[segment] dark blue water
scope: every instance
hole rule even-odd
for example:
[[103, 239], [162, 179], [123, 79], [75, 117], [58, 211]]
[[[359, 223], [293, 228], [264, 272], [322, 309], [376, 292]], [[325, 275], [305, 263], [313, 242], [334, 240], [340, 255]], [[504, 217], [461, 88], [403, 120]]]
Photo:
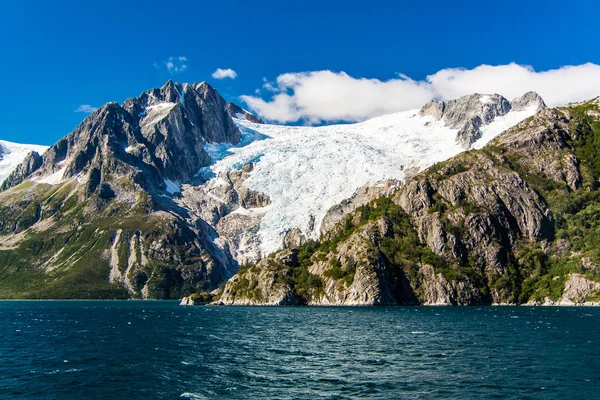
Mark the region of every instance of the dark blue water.
[[324, 308], [181, 307], [173, 302], [123, 302], [89, 301], [8, 302], [0, 302], [0, 399], [76, 399], [281, 398], [334, 399], [357, 398], [461, 398], [543, 398], [586, 399], [600, 397], [600, 308], [519, 308], [507, 307], [461, 308], [439, 307], [353, 308]]

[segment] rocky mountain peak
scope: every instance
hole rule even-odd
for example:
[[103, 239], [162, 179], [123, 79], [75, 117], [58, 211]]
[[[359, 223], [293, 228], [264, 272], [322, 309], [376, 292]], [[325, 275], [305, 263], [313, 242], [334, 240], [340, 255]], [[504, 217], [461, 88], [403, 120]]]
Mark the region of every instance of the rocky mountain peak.
[[448, 101], [434, 100], [428, 103], [418, 113], [423, 116], [432, 116], [437, 120], [441, 120], [450, 128], [459, 130], [456, 139], [458, 143], [467, 148], [482, 136], [481, 127], [490, 123], [496, 118], [506, 115], [511, 111], [522, 111], [531, 107], [535, 107], [537, 112], [547, 106], [536, 92], [528, 92], [522, 96], [517, 98], [511, 102], [499, 94], [474, 94], [463, 96], [457, 99]]
[[35, 163], [17, 169], [7, 182], [7, 188], [29, 178], [46, 183], [54, 183], [77, 176], [80, 180], [90, 176], [115, 177], [126, 175], [133, 177], [138, 176], [146, 187], [164, 188], [166, 181], [182, 182], [192, 180], [200, 168], [208, 165], [211, 160], [203, 145], [212, 142], [238, 144], [241, 134], [230, 115], [226, 102], [215, 89], [205, 82], [191, 84], [174, 82], [170, 80], [162, 87], [149, 90], [134, 98], [130, 98], [121, 104], [114, 102], [108, 103], [91, 114], [70, 134], [60, 140], [45, 153], [41, 164]]
[[514, 98], [511, 102], [511, 107], [512, 111], [522, 111], [531, 107], [535, 107], [536, 111], [541, 111], [547, 107], [544, 101], [540, 95], [535, 92], [531, 91], [526, 93], [520, 97]]

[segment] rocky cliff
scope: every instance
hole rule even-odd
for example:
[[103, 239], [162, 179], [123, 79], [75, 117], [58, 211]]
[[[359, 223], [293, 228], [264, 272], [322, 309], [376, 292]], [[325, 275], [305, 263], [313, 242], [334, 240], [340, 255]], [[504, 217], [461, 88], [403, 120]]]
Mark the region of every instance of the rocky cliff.
[[[225, 304], [322, 304], [350, 305], [405, 304], [578, 304], [598, 300], [600, 276], [597, 266], [600, 261], [598, 209], [600, 165], [597, 155], [600, 150], [600, 100], [596, 100], [554, 109], [546, 109], [540, 104], [540, 112], [503, 133], [482, 150], [471, 150], [432, 167], [408, 181], [399, 189], [367, 204], [355, 208], [325, 232], [320, 242], [310, 242], [284, 250], [243, 269], [226, 284], [219, 301]], [[460, 109], [458, 105], [434, 104], [423, 108], [452, 123]], [[502, 112], [508, 107], [521, 107], [523, 102], [531, 103], [532, 98], [508, 102], [498, 101], [495, 110]]]
[[40, 166], [38, 164], [41, 160], [40, 154], [42, 154], [47, 148], [47, 146], [21, 144], [0, 140], [0, 185], [6, 185], [5, 182], [6, 178], [18, 167], [22, 169], [21, 174], [26, 173], [30, 170], [36, 169]]

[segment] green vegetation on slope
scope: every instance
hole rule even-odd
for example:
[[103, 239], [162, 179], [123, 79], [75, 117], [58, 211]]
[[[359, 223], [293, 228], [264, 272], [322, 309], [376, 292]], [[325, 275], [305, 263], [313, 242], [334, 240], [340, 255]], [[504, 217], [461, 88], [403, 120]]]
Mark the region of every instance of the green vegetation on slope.
[[[148, 193], [141, 191], [137, 193], [137, 202], [132, 205], [115, 202], [109, 202], [98, 207], [94, 202], [102, 201], [93, 197], [85, 199], [70, 182], [60, 185], [32, 185], [26, 182], [0, 196], [0, 218], [2, 222], [0, 234], [6, 238], [16, 235], [22, 235], [15, 245], [0, 247], [0, 298], [63, 298], [67, 299], [96, 298], [122, 298], [141, 297], [144, 286], [148, 297], [153, 298], [176, 299], [202, 289], [203, 254], [195, 252], [188, 246], [186, 237], [193, 235], [174, 220], [148, 212], [150, 199]], [[131, 282], [131, 289], [126, 289], [122, 283], [110, 283], [112, 248], [118, 231], [122, 237], [116, 245], [119, 273]], [[164, 254], [153, 255], [148, 246], [156, 240], [165, 242], [166, 254], [182, 262], [174, 262], [166, 259]], [[199, 276], [197, 284], [192, 284], [181, 277], [187, 270], [190, 276]], [[22, 197], [21, 191], [27, 191], [28, 202], [15, 203], [14, 199]]]

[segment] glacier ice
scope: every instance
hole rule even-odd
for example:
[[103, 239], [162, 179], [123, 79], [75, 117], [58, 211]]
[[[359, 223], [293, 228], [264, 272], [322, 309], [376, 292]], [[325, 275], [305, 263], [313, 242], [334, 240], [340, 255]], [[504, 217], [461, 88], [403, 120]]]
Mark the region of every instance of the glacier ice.
[[[308, 238], [317, 239], [322, 219], [329, 208], [350, 196], [360, 187], [386, 179], [404, 180], [407, 168], [417, 171], [454, 156], [464, 150], [456, 141], [457, 129], [451, 129], [432, 117], [419, 115], [418, 109], [383, 116], [360, 123], [311, 127], [256, 124], [243, 119], [235, 120], [243, 134], [242, 143], [237, 146], [218, 144], [207, 144], [207, 149], [215, 162], [209, 167], [212, 177], [222, 172], [240, 168], [247, 163], [254, 163], [254, 168], [246, 182], [250, 189], [267, 194], [272, 203], [262, 219], [259, 231], [262, 254], [268, 254], [281, 248], [284, 234], [293, 227], [299, 227]], [[483, 136], [472, 146], [478, 148], [509, 127], [535, 113], [535, 108], [509, 113], [482, 127]]]

